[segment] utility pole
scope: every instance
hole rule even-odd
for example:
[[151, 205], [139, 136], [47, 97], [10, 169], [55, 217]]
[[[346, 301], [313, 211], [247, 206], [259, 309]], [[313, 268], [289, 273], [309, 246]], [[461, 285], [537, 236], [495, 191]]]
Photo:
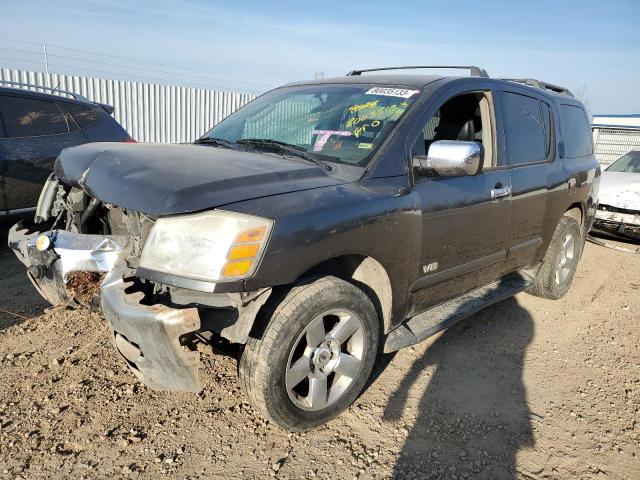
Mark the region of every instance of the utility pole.
[[47, 47], [46, 43], [43, 43], [44, 60], [45, 66], [45, 70], [47, 74], [49, 74], [48, 65]]

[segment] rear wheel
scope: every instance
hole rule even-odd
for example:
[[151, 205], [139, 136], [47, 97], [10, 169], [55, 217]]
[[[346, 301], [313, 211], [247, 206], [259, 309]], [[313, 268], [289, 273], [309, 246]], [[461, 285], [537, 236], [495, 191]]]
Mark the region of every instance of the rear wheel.
[[584, 239], [580, 224], [572, 217], [564, 215], [557, 226], [538, 273], [527, 292], [540, 297], [552, 299], [558, 299], [564, 296], [571, 285], [582, 251]]
[[377, 354], [379, 330], [377, 317], [372, 303], [362, 290], [347, 282], [334, 277], [326, 277], [293, 288], [276, 308], [260, 338], [250, 338], [240, 359], [239, 374], [243, 389], [253, 405], [272, 421], [285, 429], [296, 431], [306, 430], [322, 424], [337, 416], [355, 400], [367, 381]]

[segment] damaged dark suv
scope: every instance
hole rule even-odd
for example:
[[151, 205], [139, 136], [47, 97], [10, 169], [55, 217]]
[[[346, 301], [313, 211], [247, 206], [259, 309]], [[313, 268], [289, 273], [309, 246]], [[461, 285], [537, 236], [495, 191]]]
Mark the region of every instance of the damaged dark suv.
[[539, 81], [491, 79], [479, 67], [470, 67], [471, 77], [382, 74], [357, 70], [344, 77], [287, 85], [267, 93], [235, 112], [191, 145], [97, 143], [63, 150], [41, 195], [34, 225], [17, 224], [8, 239], [38, 291], [51, 303], [98, 308], [106, 318], [116, 350], [142, 382], [156, 389], [199, 391], [199, 350], [208, 345], [237, 354], [240, 382], [249, 401], [270, 420], [289, 430], [305, 430], [326, 422], [348, 407], [364, 388], [378, 355], [412, 345], [489, 305], [524, 290], [553, 300], [563, 296], [571, 284], [594, 215], [600, 170], [593, 154], [589, 125], [582, 105], [565, 89]]

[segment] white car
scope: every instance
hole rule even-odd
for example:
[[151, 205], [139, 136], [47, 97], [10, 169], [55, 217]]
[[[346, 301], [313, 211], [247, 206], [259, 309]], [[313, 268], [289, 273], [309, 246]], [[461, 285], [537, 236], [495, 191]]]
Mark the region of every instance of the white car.
[[625, 154], [609, 166], [602, 174], [599, 193], [599, 204], [596, 214], [593, 230], [625, 237], [640, 239], [640, 149]]

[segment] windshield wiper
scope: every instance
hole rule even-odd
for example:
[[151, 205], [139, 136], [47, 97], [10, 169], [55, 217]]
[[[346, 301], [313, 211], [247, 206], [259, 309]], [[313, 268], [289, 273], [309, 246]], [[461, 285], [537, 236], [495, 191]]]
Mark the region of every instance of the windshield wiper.
[[248, 138], [250, 139], [241, 139], [237, 140], [238, 144], [246, 145], [256, 147], [268, 147], [290, 155], [305, 159], [327, 170], [332, 170], [332, 166], [318, 159], [314, 156], [310, 154], [302, 148], [288, 143], [270, 139]]
[[239, 146], [235, 143], [221, 138], [215, 138], [203, 137], [198, 139], [193, 142], [195, 144], [199, 144], [215, 146], [219, 146], [231, 149], [238, 150]]

